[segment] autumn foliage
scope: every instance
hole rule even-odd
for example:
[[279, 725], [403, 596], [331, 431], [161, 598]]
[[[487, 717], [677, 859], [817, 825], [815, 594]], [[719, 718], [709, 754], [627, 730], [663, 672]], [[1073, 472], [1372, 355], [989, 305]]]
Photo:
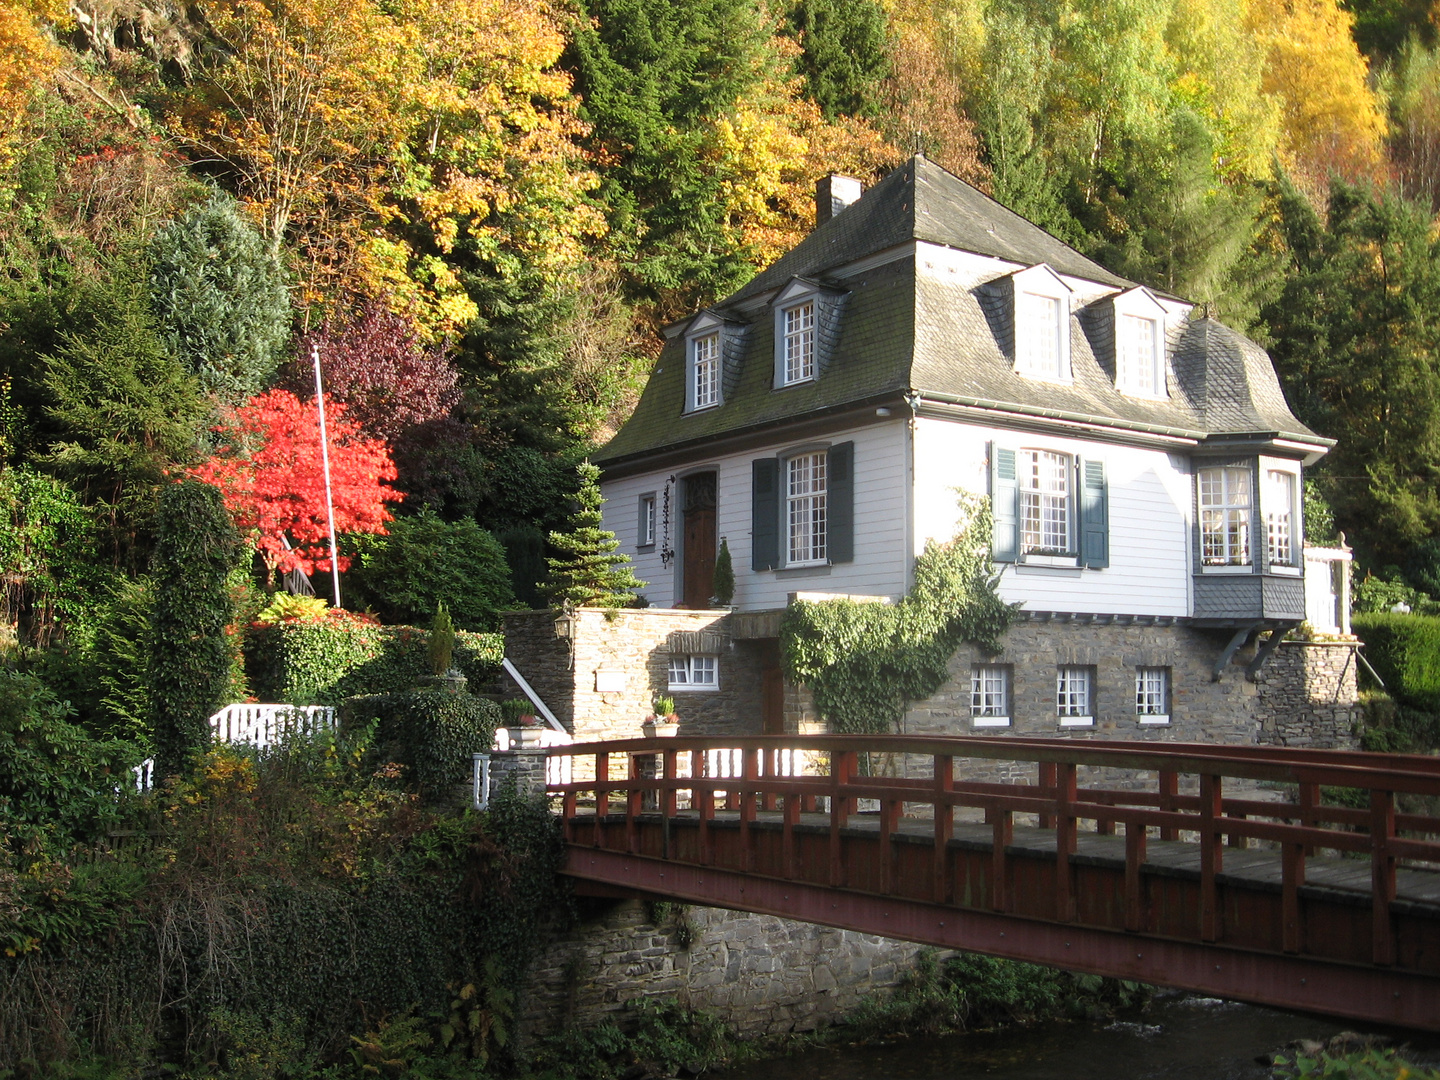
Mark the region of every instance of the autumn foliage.
[[[303, 401], [288, 391], [273, 390], [256, 397], [236, 412], [234, 424], [225, 431], [227, 440], [210, 460], [191, 470], [192, 475], [219, 488], [239, 529], [252, 533], [270, 572], [300, 569], [307, 573], [330, 569], [325, 492], [317, 412], [312, 401]], [[344, 406], [327, 399], [327, 423], [336, 533], [383, 533], [391, 515], [387, 505], [402, 498], [387, 482], [396, 479], [396, 470], [383, 442], [362, 437], [357, 425], [346, 418]], [[341, 554], [338, 561], [342, 571], [348, 568], [349, 558]], [[285, 550], [287, 536], [293, 549]]]

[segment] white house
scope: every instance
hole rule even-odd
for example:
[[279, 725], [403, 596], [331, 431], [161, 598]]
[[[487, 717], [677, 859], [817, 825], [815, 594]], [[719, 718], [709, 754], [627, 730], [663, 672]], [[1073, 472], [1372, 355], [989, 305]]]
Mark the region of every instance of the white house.
[[[957, 658], [952, 709], [918, 709], [935, 727], [982, 726], [1054, 731], [1067, 716], [1104, 727], [1170, 717], [1214, 695], [1189, 680], [1214, 683], [1238, 654], [1257, 672], [1269, 651], [1249, 652], [1261, 631], [1289, 629], [1305, 618], [1302, 470], [1333, 446], [1291, 415], [1268, 357], [1257, 345], [1181, 300], [1123, 280], [918, 155], [864, 194], [856, 181], [834, 176], [820, 182], [816, 227], [799, 245], [729, 298], [665, 329], [667, 342], [634, 415], [594, 459], [604, 471], [605, 523], [620, 539], [656, 608], [708, 608], [716, 550], [723, 537], [734, 560], [738, 612], [774, 611], [798, 592], [900, 597], [926, 540], [953, 534], [957, 489], [991, 496], [995, 519], [993, 550], [1005, 599], [1020, 603], [1033, 639], [1014, 656]], [[722, 674], [710, 657], [672, 657], [672, 685], [699, 689]], [[778, 694], [766, 706], [766, 727], [779, 731]]]

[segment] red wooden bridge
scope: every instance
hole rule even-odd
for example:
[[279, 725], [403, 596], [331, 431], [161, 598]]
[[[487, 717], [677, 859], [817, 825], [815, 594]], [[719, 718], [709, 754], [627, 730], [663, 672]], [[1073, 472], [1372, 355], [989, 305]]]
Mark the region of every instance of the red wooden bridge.
[[[1259, 1003], [1440, 1031], [1440, 758], [1262, 747], [970, 737], [826, 737], [644, 739], [553, 748], [575, 781], [548, 787], [561, 800], [570, 875], [601, 895], [646, 894], [800, 920]], [[1334, 805], [1329, 788], [1349, 789], [1343, 805]]]

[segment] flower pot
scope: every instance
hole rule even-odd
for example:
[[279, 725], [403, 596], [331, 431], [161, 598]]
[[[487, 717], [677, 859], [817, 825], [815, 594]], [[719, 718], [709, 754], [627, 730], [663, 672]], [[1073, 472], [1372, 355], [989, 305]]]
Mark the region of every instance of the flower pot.
[[642, 731], [645, 737], [674, 737], [678, 732], [678, 718], [672, 713], [669, 717], [660, 718], [652, 716], [642, 722]]
[[542, 745], [546, 729], [541, 726], [510, 726], [506, 728], [512, 750], [540, 749]]

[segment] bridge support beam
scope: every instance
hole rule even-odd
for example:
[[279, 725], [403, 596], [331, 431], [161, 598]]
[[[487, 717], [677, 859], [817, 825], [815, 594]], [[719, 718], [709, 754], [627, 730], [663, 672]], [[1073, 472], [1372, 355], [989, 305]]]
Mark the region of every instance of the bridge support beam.
[[705, 905], [773, 915], [894, 938], [1188, 990], [1221, 997], [1421, 1029], [1440, 1030], [1440, 1004], [1434, 993], [1434, 979], [1390, 968], [1383, 970], [1310, 961], [1298, 956], [1261, 954], [1215, 945], [1203, 945], [1051, 923], [766, 878], [602, 850], [572, 847], [563, 873], [584, 880], [627, 887], [645, 893]]

